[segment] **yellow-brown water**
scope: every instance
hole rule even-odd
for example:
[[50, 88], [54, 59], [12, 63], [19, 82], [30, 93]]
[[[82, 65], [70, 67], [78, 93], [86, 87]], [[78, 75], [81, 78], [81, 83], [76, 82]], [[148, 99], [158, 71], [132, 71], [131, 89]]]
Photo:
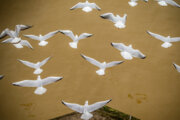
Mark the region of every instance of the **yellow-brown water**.
[[[66, 36], [59, 34], [48, 40], [49, 44], [45, 47], [37, 46], [39, 42], [22, 37], [22, 39], [27, 39], [33, 45], [34, 50], [26, 48], [18, 49], [9, 44], [0, 44], [0, 53], [1, 57], [0, 64], [0, 74], [4, 74], [5, 78], [0, 81], [0, 120], [45, 120], [73, 112], [69, 109], [61, 104], [61, 100], [83, 104], [86, 99], [91, 103], [112, 98], [112, 101], [108, 105], [123, 112], [130, 114], [144, 120], [162, 120], [167, 119], [176, 120], [180, 120], [180, 74], [172, 67], [172, 62], [180, 63], [180, 57], [179, 53], [180, 47], [180, 43], [173, 43], [173, 46], [167, 49], [161, 47], [162, 42], [153, 38], [146, 33], [146, 29], [166, 36], [170, 35], [174, 37], [180, 36], [180, 9], [172, 6], [164, 7], [160, 7], [156, 2], [152, 1], [146, 3], [142, 1], [138, 2], [138, 6], [132, 8], [128, 5], [127, 0], [92, 0], [89, 2], [96, 2], [102, 9], [101, 11], [93, 10], [93, 12], [85, 13], [79, 9], [72, 11], [68, 10], [80, 0], [8, 0], [0, 0], [0, 32], [6, 28], [14, 29], [15, 24], [22, 24], [33, 25], [33, 28], [21, 32], [21, 34], [36, 34], [34, 35], [44, 34], [59, 29], [67, 29], [71, 30], [76, 34], [80, 34], [84, 32], [95, 34], [91, 37], [80, 41], [77, 50], [70, 48], [68, 44], [71, 40]], [[47, 86], [47, 91], [44, 95], [38, 96], [33, 93], [36, 88], [26, 88], [13, 86], [11, 83], [27, 79], [35, 79], [38, 77], [33, 74], [33, 70], [17, 61], [19, 59], [35, 62], [42, 60], [49, 56], [53, 57], [47, 64], [43, 66], [44, 71], [41, 76], [42, 78], [50, 76], [63, 76], [65, 79]], [[134, 48], [138, 49], [148, 56], [146, 59], [134, 59], [130, 61], [126, 61], [121, 65], [108, 69], [105, 76], [99, 76], [94, 72], [98, 69], [80, 57], [80, 53], [94, 58], [102, 62], [105, 61], [123, 60], [118, 51], [109, 44], [112, 42], [121, 42], [127, 45], [132, 44]], [[99, 15], [109, 12], [121, 15], [127, 13], [127, 26], [124, 30], [115, 28], [112, 22], [100, 18]]]

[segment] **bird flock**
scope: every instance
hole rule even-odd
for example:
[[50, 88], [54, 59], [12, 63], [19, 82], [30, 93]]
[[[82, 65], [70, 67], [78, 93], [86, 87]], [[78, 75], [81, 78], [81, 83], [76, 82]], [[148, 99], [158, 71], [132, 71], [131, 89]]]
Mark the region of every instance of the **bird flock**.
[[[58, 81], [64, 78], [60, 76], [52, 76], [41, 79], [41, 78], [40, 74], [44, 71], [41, 67], [47, 63], [52, 57], [51, 56], [41, 61], [34, 63], [27, 61], [18, 59], [18, 61], [27, 66], [34, 69], [33, 73], [37, 75], [37, 79], [35, 80], [25, 80], [17, 82], [12, 83], [12, 85], [16, 86], [25, 87], [36, 87], [34, 94], [41, 95], [43, 94], [48, 90], [42, 86], [44, 86]], [[54, 36], [55, 34], [60, 33], [61, 33], [67, 36], [72, 39], [72, 42], [69, 42], [69, 46], [74, 49], [78, 49], [78, 44], [81, 39], [83, 39], [94, 36], [92, 35], [94, 34], [87, 33], [83, 33], [79, 36], [74, 34], [71, 30], [55, 30], [55, 31], [47, 33], [46, 35], [22, 35], [25, 37], [30, 39], [39, 41], [38, 45], [43, 47], [47, 45], [48, 44], [47, 40]], [[26, 40], [22, 40], [20, 36], [19, 35], [20, 31], [22, 31], [30, 28], [33, 26], [27, 25], [16, 25], [14, 31], [7, 28], [1, 32], [0, 36], [0, 40], [1, 39], [7, 36], [10, 37], [0, 42], [3, 43], [8, 43], [19, 49], [23, 48], [25, 46], [29, 48], [34, 49], [30, 43], [30, 42]], [[102, 107], [111, 101], [111, 99], [108, 100], [102, 101], [101, 102], [97, 102], [91, 105], [88, 105], [88, 101], [86, 101], [84, 105], [81, 105], [73, 103], [69, 103], [62, 100], [62, 103], [71, 109], [82, 114], [81, 119], [86, 120], [88, 120], [94, 116], [90, 113]], [[136, 58], [144, 59], [147, 57], [140, 50], [136, 49], [133, 48], [131, 44], [130, 45], [126, 45], [123, 43], [115, 43], [111, 42], [110, 45], [120, 51], [121, 56], [126, 60], [132, 60], [134, 56]], [[100, 69], [96, 70], [96, 74], [101, 76], [105, 74], [105, 70], [108, 68], [124, 63], [124, 61], [100, 62], [96, 60], [81, 53], [80, 52], [80, 56], [87, 61]], [[100, 18], [107, 19], [115, 24], [114, 25], [114, 26], [120, 29], [124, 29], [126, 26], [126, 22], [127, 16], [126, 12], [122, 17], [119, 15], [115, 15], [112, 13], [105, 13], [99, 16], [102, 17]], [[169, 36], [165, 37], [161, 35], [151, 32], [148, 29], [146, 32], [151, 36], [162, 41], [163, 43], [161, 46], [164, 48], [168, 48], [172, 46], [172, 42], [176, 42], [180, 41], [180, 37], [171, 37]], [[80, 8], [85, 12], [90, 12], [94, 9], [99, 10], [100, 12], [101, 8], [99, 6], [94, 3], [91, 3], [87, 0], [84, 2], [80, 2], [73, 6], [70, 10], [74, 10], [75, 9]], [[179, 6], [175, 1], [171, 0], [154, 0], [157, 1], [159, 5], [164, 6], [171, 5], [180, 8], [180, 4]], [[127, 3], [132, 7], [134, 7], [138, 4], [137, 1], [139, 0], [131, 0]], [[173, 63], [173, 65], [178, 72], [180, 73], [180, 66], [175, 63]], [[4, 75], [0, 75], [0, 79], [3, 79]], [[148, 2], [148, 0], [144, 0], [142, 1]]]

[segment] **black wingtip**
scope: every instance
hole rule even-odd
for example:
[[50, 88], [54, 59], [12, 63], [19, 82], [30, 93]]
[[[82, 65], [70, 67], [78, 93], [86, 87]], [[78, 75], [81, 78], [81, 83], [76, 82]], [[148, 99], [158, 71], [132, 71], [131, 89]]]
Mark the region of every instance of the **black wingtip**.
[[61, 102], [61, 103], [65, 105], [66, 105], [62, 99]]
[[14, 83], [11, 84], [14, 86], [21, 86]]
[[0, 80], [4, 78], [4, 75], [1, 75], [0, 78]]
[[82, 58], [86, 59], [84, 55], [82, 54], [80, 54]]
[[111, 41], [111, 46], [114, 46], [112, 42]]
[[176, 65], [175, 64], [174, 62], [173, 64], [174, 68], [177, 69]]
[[140, 59], [144, 59], [148, 56], [145, 56]]
[[111, 98], [107, 103], [111, 102], [112, 100]]
[[99, 16], [104, 19], [105, 19], [105, 17], [101, 15]]

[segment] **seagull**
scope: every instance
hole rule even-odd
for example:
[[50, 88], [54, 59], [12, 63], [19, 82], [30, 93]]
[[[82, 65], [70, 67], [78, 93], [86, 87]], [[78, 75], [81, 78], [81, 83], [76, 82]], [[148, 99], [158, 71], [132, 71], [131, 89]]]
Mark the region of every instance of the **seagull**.
[[39, 67], [41, 67], [48, 62], [51, 57], [49, 57], [40, 62], [34, 63], [31, 62], [18, 59], [20, 62], [27, 66], [35, 69], [34, 74], [40, 74], [44, 71]]
[[4, 75], [0, 75], [0, 80], [3, 79]]
[[168, 4], [169, 4], [176, 7], [180, 8], [180, 5], [178, 4], [173, 0], [154, 0], [157, 1], [160, 6], [168, 6]]
[[113, 61], [108, 63], [104, 62], [100, 63], [100, 62], [94, 59], [89, 57], [82, 54], [81, 55], [82, 57], [89, 62], [94, 65], [100, 68], [100, 69], [95, 72], [99, 75], [104, 75], [105, 73], [106, 68], [109, 68], [120, 64], [124, 62], [125, 61]]
[[81, 119], [86, 120], [88, 120], [94, 116], [90, 113], [101, 108], [111, 101], [112, 99], [109, 100], [97, 102], [91, 105], [88, 105], [88, 100], [87, 102], [86, 100], [84, 105], [82, 105], [71, 103], [64, 102], [62, 99], [62, 104], [63, 104], [69, 108], [79, 113], [82, 113], [81, 118]]
[[78, 35], [74, 35], [72, 31], [68, 30], [60, 30], [61, 33], [66, 35], [67, 36], [68, 36], [74, 41], [69, 43], [70, 47], [74, 48], [75, 49], [76, 49], [78, 44], [79, 40], [87, 38], [92, 36], [92, 34], [86, 33], [82, 33], [79, 37]]
[[144, 59], [147, 57], [145, 55], [138, 50], [133, 48], [132, 49], [132, 45], [127, 46], [122, 43], [111, 43], [112, 46], [122, 52], [121, 53], [121, 54], [124, 59], [131, 60], [134, 58], [132, 57], [142, 58], [140, 59]]
[[59, 32], [59, 30], [55, 30], [57, 31], [50, 32], [47, 34], [43, 36], [40, 34], [39, 36], [31, 35], [24, 35], [25, 37], [30, 38], [34, 40], [36, 40], [40, 41], [39, 44], [39, 46], [46, 46], [48, 43], [46, 40], [52, 37]]
[[180, 73], [180, 66], [174, 63], [173, 64], [173, 65], [178, 72]]
[[[139, 0], [131, 0], [127, 3], [132, 7], [133, 7], [137, 5], [137, 1]], [[145, 0], [143, 1], [148, 2], [148, 0]]]
[[35, 94], [40, 95], [44, 94], [47, 90], [47, 89], [42, 86], [44, 86], [50, 84], [54, 82], [56, 82], [62, 79], [64, 77], [47, 77], [43, 79], [41, 79], [40, 75], [38, 75], [37, 80], [25, 80], [17, 82], [11, 83], [15, 86], [26, 87], [37, 87], [35, 91], [34, 92]]
[[100, 11], [101, 9], [99, 6], [94, 3], [89, 3], [88, 0], [85, 0], [87, 1], [83, 3], [81, 2], [80, 2], [73, 6], [70, 10], [73, 10], [77, 8], [83, 8], [81, 9], [85, 12], [89, 12], [93, 10], [91, 9], [96, 9]]
[[125, 23], [126, 25], [127, 14], [123, 14], [125, 15], [122, 17], [121, 17], [118, 15], [114, 16], [114, 14], [112, 13], [106, 13], [99, 16], [102, 18], [107, 19], [113, 22], [115, 27], [120, 28], [121, 29], [126, 27], [126, 26]]
[[156, 38], [157, 39], [158, 39], [164, 42], [161, 46], [165, 48], [171, 47], [172, 46], [171, 42], [176, 42], [180, 41], [180, 37], [175, 37], [171, 38], [170, 36], [165, 37], [161, 35], [153, 33], [149, 31], [147, 31], [148, 34]]

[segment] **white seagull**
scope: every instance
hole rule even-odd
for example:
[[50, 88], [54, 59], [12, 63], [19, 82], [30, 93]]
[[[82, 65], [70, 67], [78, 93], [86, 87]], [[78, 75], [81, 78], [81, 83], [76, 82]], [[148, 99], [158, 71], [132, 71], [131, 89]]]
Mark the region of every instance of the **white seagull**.
[[131, 60], [134, 58], [132, 57], [142, 58], [140, 59], [144, 59], [147, 57], [145, 55], [138, 50], [137, 49], [133, 49], [132, 46], [132, 45], [127, 46], [122, 43], [111, 43], [112, 46], [122, 52], [121, 53], [121, 54], [124, 59]]
[[160, 6], [168, 6], [168, 4], [169, 4], [176, 7], [180, 8], [180, 5], [178, 4], [173, 0], [154, 0], [157, 1]]
[[69, 103], [62, 101], [62, 105], [63, 104], [69, 108], [79, 113], [82, 113], [81, 118], [81, 119], [86, 120], [88, 120], [94, 116], [90, 113], [101, 108], [111, 101], [111, 99], [109, 100], [104, 101], [93, 103], [95, 104], [89, 105], [88, 106], [88, 101], [86, 101], [84, 105], [75, 104], [73, 103]]
[[173, 64], [173, 65], [178, 72], [180, 73], [180, 66], [174, 63]]
[[36, 40], [40, 41], [39, 44], [39, 46], [46, 46], [48, 43], [46, 40], [52, 37], [59, 32], [59, 30], [55, 30], [57, 31], [50, 32], [47, 34], [43, 36], [40, 34], [39, 36], [31, 35], [24, 35], [25, 37], [30, 38], [34, 40]]
[[94, 3], [89, 3], [88, 0], [85, 0], [87, 1], [83, 3], [81, 2], [80, 2], [73, 6], [70, 10], [73, 10], [77, 8], [83, 8], [81, 9], [85, 12], [89, 12], [93, 10], [91, 9], [96, 9], [100, 11], [101, 9], [99, 6]]
[[8, 28], [4, 30], [1, 34], [1, 37], [5, 37], [7, 35], [11, 37], [1, 42], [4, 43], [9, 43], [13, 44], [16, 48], [23, 48], [23, 46], [26, 46], [32, 49], [33, 49], [33, 48], [30, 43], [26, 40], [22, 40], [19, 36], [19, 34], [20, 30], [29, 28], [29, 26], [23, 25], [16, 25], [16, 27], [15, 31], [9, 30]]
[[17, 82], [12, 83], [13, 85], [23, 87], [37, 87], [35, 91], [34, 92], [35, 94], [40, 95], [44, 94], [47, 90], [47, 89], [42, 86], [44, 86], [50, 84], [54, 82], [56, 82], [62, 79], [64, 77], [47, 77], [43, 79], [41, 79], [40, 75], [38, 75], [37, 80], [25, 80]]
[[72, 31], [68, 30], [60, 30], [61, 33], [66, 35], [67, 36], [68, 36], [74, 41], [69, 43], [70, 47], [75, 48], [76, 50], [79, 40], [87, 38], [92, 36], [92, 34], [86, 33], [82, 33], [79, 37], [78, 35], [74, 35]]
[[[133, 7], [137, 5], [137, 1], [139, 0], [131, 0], [127, 3], [132, 7]], [[143, 1], [148, 2], [148, 0], [145, 0]]]
[[27, 66], [35, 69], [34, 74], [40, 74], [44, 71], [39, 67], [41, 67], [48, 62], [48, 60], [52, 57], [49, 57], [40, 62], [34, 63], [31, 62], [18, 59], [20, 62]]
[[0, 75], [0, 79], [3, 79], [4, 75]]
[[161, 35], [153, 33], [149, 31], [147, 31], [147, 33], [155, 38], [160, 40], [164, 42], [161, 46], [165, 48], [171, 47], [172, 45], [171, 41], [172, 42], [176, 42], [180, 41], [180, 37], [175, 37], [171, 38], [170, 36], [165, 37]]
[[99, 16], [102, 18], [107, 19], [113, 22], [115, 27], [120, 28], [121, 29], [126, 27], [126, 26], [125, 23], [126, 25], [127, 14], [123, 14], [125, 15], [122, 17], [121, 17], [118, 15], [114, 16], [114, 14], [112, 13], [106, 13]]
[[94, 59], [89, 57], [82, 54], [81, 55], [82, 57], [89, 62], [94, 65], [100, 68], [100, 69], [95, 72], [99, 75], [104, 75], [105, 73], [106, 68], [109, 68], [120, 64], [124, 62], [125, 61], [113, 61], [108, 63], [104, 62], [100, 63], [100, 62]]

